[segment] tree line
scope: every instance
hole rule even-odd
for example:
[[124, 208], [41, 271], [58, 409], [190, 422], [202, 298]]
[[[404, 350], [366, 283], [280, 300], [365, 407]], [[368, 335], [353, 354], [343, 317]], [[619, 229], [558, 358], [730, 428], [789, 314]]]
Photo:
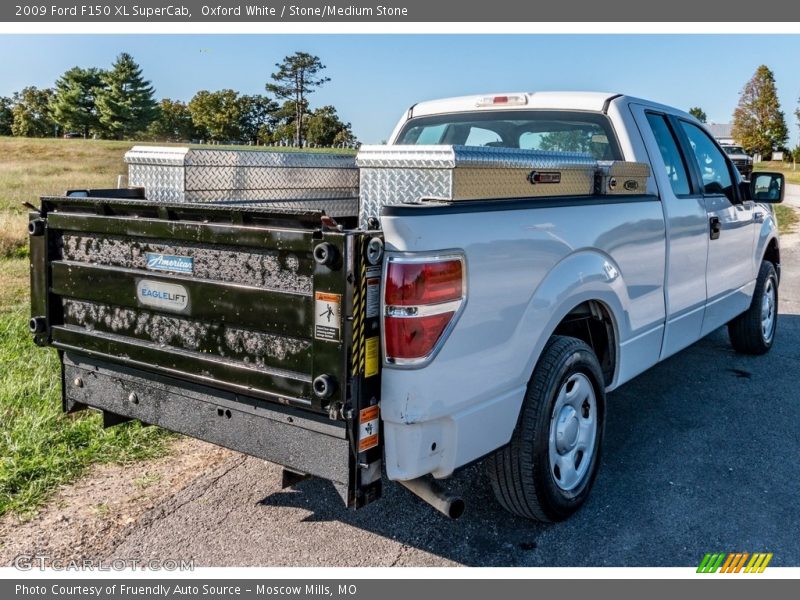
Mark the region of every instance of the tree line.
[[[776, 80], [773, 72], [765, 65], [760, 65], [741, 91], [737, 106], [733, 113], [732, 128], [732, 135], [736, 142], [751, 154], [759, 154], [766, 158], [775, 152], [782, 152], [785, 160], [800, 162], [800, 144], [793, 149], [788, 148], [789, 131], [785, 115], [778, 100]], [[699, 107], [691, 107], [688, 112], [705, 124], [707, 118], [705, 111]], [[800, 128], [800, 99], [798, 99], [798, 107], [794, 112]]]
[[326, 105], [311, 110], [308, 96], [330, 80], [321, 74], [325, 67], [318, 56], [297, 52], [275, 65], [277, 69], [264, 89], [273, 96], [242, 94], [232, 89], [198, 91], [188, 102], [167, 98], [155, 100], [155, 90], [131, 55], [126, 53], [120, 54], [110, 69], [72, 67], [60, 76], [52, 88], [27, 87], [9, 97], [0, 97], [0, 134], [31, 137], [72, 136], [178, 142], [200, 142], [234, 144], [348, 147], [358, 145], [350, 123], [342, 122], [334, 106]]

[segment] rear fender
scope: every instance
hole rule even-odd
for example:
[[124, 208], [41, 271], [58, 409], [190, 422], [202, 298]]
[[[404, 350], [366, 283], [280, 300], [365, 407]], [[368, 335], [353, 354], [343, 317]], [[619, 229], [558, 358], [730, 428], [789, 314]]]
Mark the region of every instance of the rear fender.
[[529, 348], [527, 367], [521, 375], [525, 379], [529, 378], [545, 345], [565, 316], [578, 305], [588, 301], [600, 302], [611, 316], [614, 328], [615, 356], [619, 357], [619, 344], [629, 338], [631, 329], [628, 314], [630, 301], [626, 286], [619, 267], [610, 256], [601, 252], [588, 250], [574, 253], [566, 257], [552, 269], [535, 290], [518, 330], [519, 334], [534, 340], [533, 345], [519, 346]]

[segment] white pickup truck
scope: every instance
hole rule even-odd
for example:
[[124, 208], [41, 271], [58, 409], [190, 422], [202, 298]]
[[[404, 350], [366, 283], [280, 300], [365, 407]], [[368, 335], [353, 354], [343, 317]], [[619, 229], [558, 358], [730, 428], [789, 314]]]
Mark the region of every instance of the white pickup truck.
[[545, 521], [563, 520], [582, 506], [597, 475], [608, 392], [726, 323], [735, 350], [759, 355], [770, 350], [776, 331], [780, 249], [772, 203], [783, 201], [783, 175], [758, 172], [745, 184], [725, 153], [697, 120], [682, 111], [616, 93], [517, 93], [465, 97], [419, 103], [404, 114], [386, 146], [362, 147], [357, 157], [138, 147], [128, 153], [130, 190], [73, 190], [61, 197], [47, 197], [31, 215], [32, 307], [31, 331], [38, 344], [56, 346], [62, 353], [65, 411], [97, 407], [110, 425], [135, 418], [283, 464], [285, 486], [311, 475], [330, 479], [349, 506], [362, 507], [380, 496], [383, 472], [452, 517], [464, 511], [463, 501], [439, 489], [434, 482], [483, 457], [498, 501], [514, 514]]

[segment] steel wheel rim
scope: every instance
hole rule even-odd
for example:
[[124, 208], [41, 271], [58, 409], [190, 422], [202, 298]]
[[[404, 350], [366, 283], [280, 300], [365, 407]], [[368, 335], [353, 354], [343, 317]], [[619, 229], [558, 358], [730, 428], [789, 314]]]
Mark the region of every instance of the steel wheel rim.
[[766, 343], [770, 343], [774, 335], [776, 319], [776, 296], [774, 283], [772, 278], [768, 278], [765, 284], [764, 292], [762, 297], [761, 316], [761, 325], [762, 337]]
[[584, 373], [573, 373], [562, 385], [556, 398], [551, 418], [549, 437], [549, 456], [550, 472], [557, 487], [566, 492], [574, 490], [582, 484], [585, 480], [594, 456], [598, 425], [596, 392], [590, 380]]

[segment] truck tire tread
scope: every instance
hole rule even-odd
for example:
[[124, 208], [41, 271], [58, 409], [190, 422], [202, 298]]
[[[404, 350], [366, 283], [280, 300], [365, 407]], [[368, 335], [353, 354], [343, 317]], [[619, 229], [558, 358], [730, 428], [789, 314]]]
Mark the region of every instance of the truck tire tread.
[[[560, 372], [562, 363], [577, 352], [587, 352], [594, 357], [591, 348], [579, 339], [565, 336], [553, 336], [547, 343], [529, 381], [524, 402], [515, 431], [509, 444], [499, 449], [487, 459], [487, 472], [497, 500], [504, 509], [519, 516], [544, 522], [560, 521], [570, 515], [553, 510], [545, 496], [535, 483], [537, 476], [532, 442], [540, 419], [550, 417], [542, 414], [548, 403], [548, 394]], [[595, 377], [602, 382], [602, 375], [597, 364]]]
[[[762, 355], [769, 351], [774, 340], [775, 332], [769, 341], [765, 341], [761, 331], [761, 302], [767, 280], [772, 277], [775, 288], [776, 302], [778, 296], [776, 271], [772, 263], [764, 260], [761, 264], [751, 304], [747, 311], [738, 316], [728, 323], [728, 333], [731, 344], [736, 352], [744, 354], [757, 355]], [[778, 320], [777, 305], [775, 319]], [[775, 331], [777, 330], [777, 323], [775, 323]]]

